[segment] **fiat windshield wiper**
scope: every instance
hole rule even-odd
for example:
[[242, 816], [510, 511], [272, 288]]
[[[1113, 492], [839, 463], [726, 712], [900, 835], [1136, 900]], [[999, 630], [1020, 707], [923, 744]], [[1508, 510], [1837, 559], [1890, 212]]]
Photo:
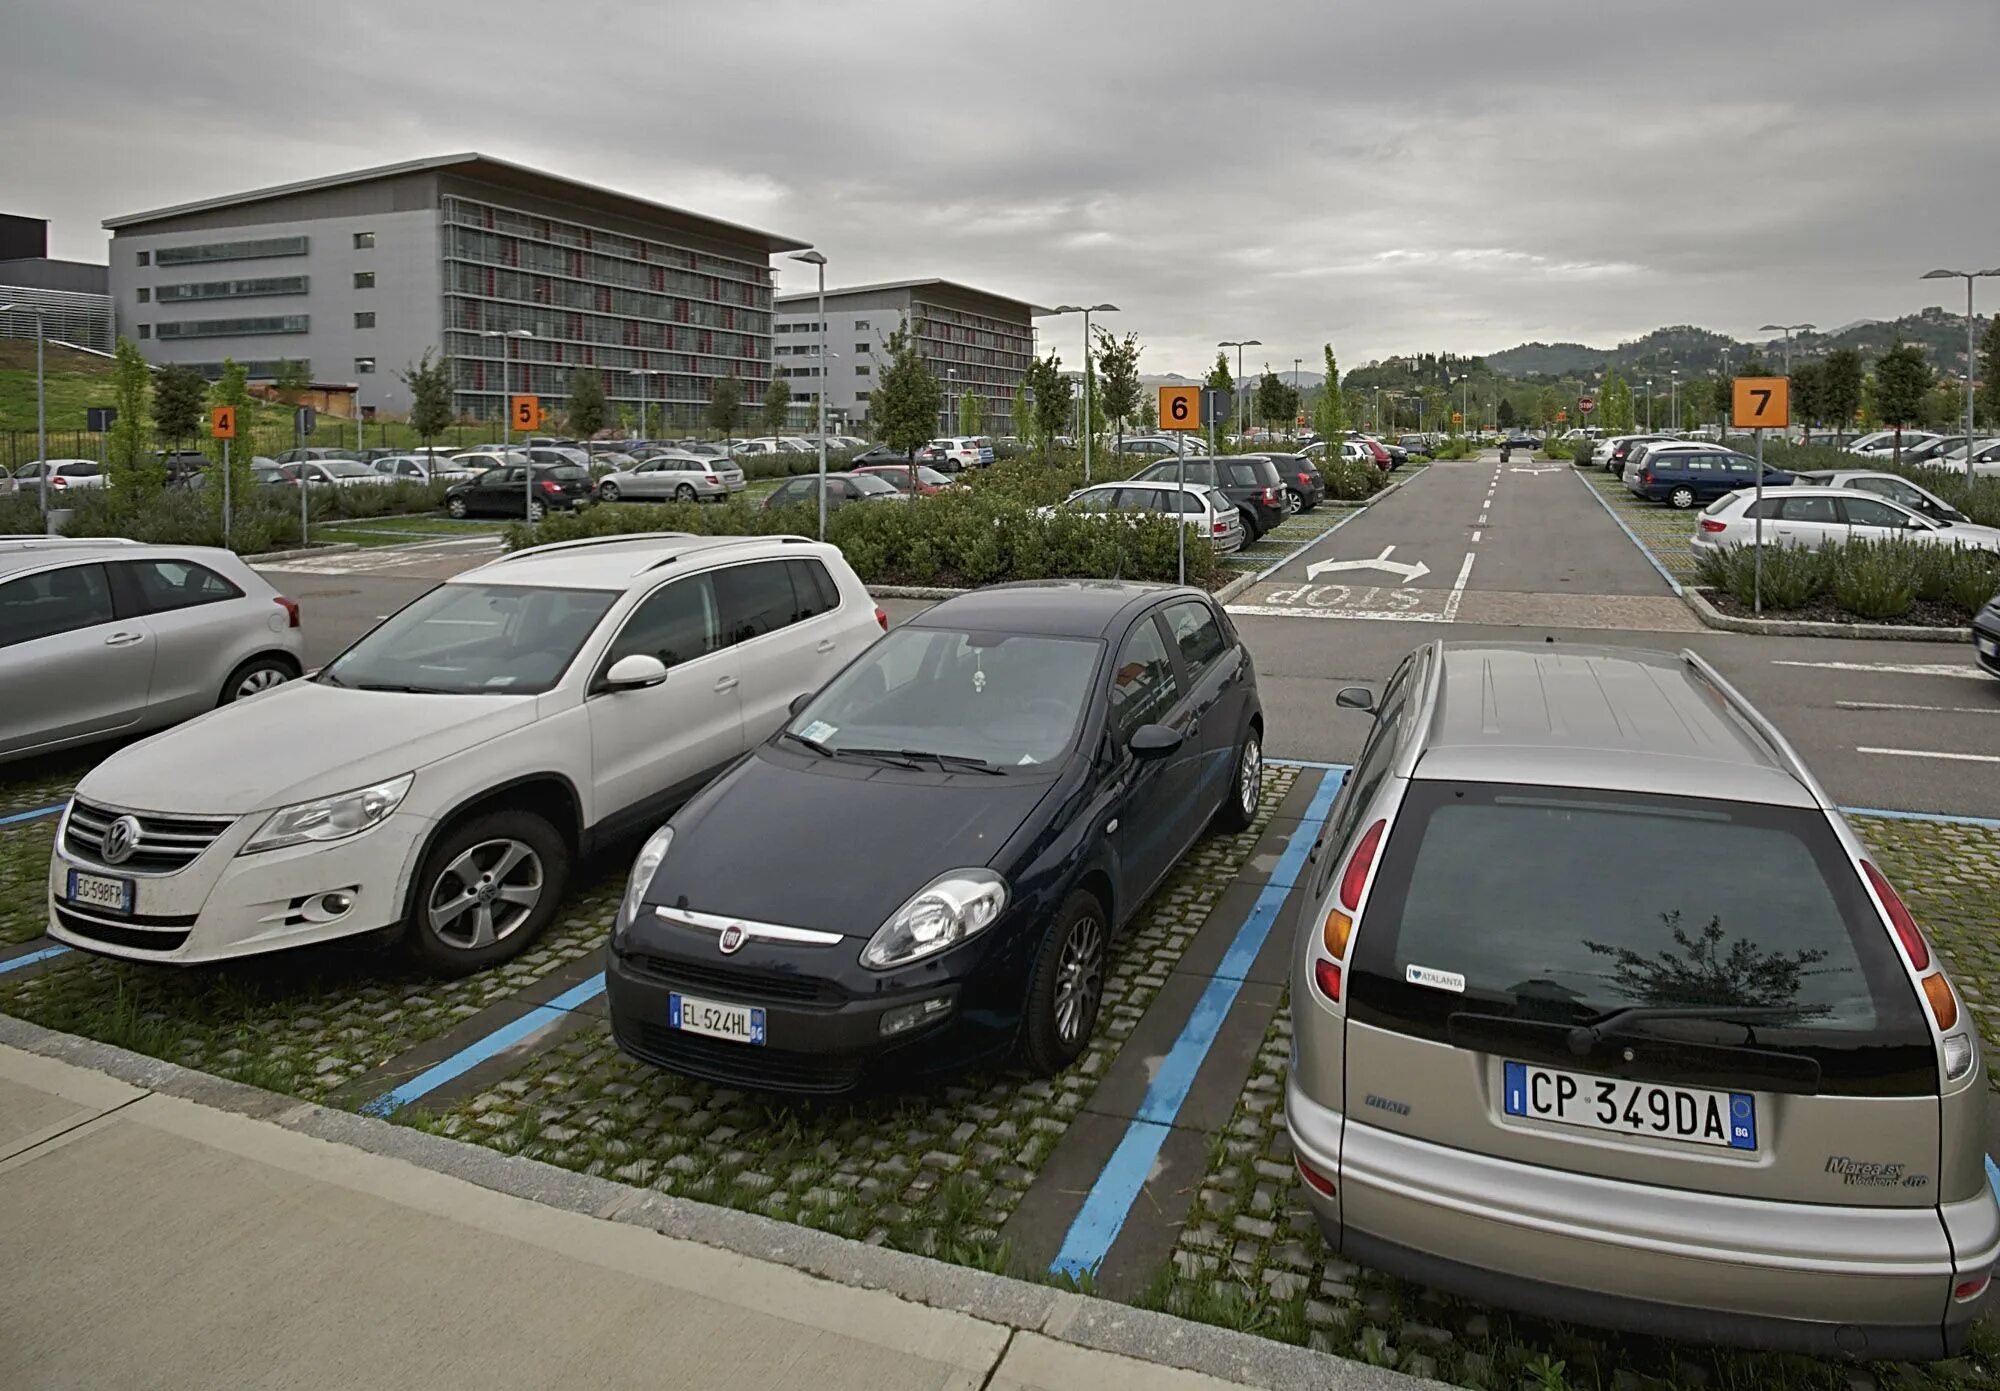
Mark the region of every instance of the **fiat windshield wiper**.
[[[1578, 1056], [1587, 1056], [1599, 1042], [1618, 1034], [1641, 1032], [1635, 1026], [1654, 1021], [1681, 1020], [1700, 1022], [1754, 1024], [1794, 1019], [1816, 1011], [1798, 1006], [1741, 1007], [1737, 1006], [1632, 1006], [1609, 1011], [1593, 1020], [1570, 1029], [1566, 1037], [1568, 1049]], [[1745, 1031], [1754, 1042], [1754, 1030]]]
[[906, 759], [926, 759], [934, 761], [943, 769], [972, 771], [994, 775], [1005, 775], [1005, 770], [983, 759], [973, 756], [922, 750], [905, 749], [895, 751]]
[[830, 758], [836, 756], [836, 751], [817, 740], [787, 729], [781, 731], [782, 737], [790, 739], [821, 756]]

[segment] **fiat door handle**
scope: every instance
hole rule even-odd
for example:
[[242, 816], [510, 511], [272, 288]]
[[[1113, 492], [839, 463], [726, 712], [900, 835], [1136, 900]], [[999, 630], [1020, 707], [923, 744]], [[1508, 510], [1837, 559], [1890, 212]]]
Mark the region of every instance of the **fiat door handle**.
[[816, 651], [821, 654], [832, 652], [837, 645], [835, 641], [831, 639], [825, 639], [818, 643], [816, 647]]
[[143, 641], [143, 634], [126, 632], [120, 632], [108, 636], [104, 641], [105, 646], [123, 646]]
[[714, 690], [719, 693], [735, 690], [739, 683], [739, 678], [733, 675], [720, 677], [715, 683]]

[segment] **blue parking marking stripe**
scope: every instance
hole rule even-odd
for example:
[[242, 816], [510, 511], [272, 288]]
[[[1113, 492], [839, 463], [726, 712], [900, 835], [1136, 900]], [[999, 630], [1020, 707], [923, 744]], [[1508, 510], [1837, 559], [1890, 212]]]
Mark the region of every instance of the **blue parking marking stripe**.
[[1573, 474], [1631, 541], [1641, 554], [1671, 587], [1676, 596], [1683, 596], [1683, 587], [1621, 517], [1595, 486], [1579, 472], [1573, 470]]
[[1248, 970], [1264, 944], [1344, 781], [1344, 772], [1328, 772], [1315, 791], [1304, 817], [1291, 833], [1271, 875], [1157, 1072], [1126, 1132], [1087, 1195], [1050, 1270], [1075, 1276], [1097, 1269], [1115, 1242], [1206, 1056], [1213, 1045]]
[[1925, 821], [1974, 826], [1983, 828], [2000, 830], [2000, 819], [1966, 815], [1843, 806], [1839, 809], [1846, 815], [1855, 815], [1907, 821]]
[[63, 811], [68, 804], [67, 802], [32, 810], [0, 816], [0, 826], [10, 825], [52, 815]]
[[1996, 1198], [2000, 1198], [2000, 1164], [1997, 1164], [1992, 1156], [1988, 1155], [1985, 1159], [1985, 1166], [1990, 1185], [1995, 1194]]
[[1268, 766], [1337, 771], [1344, 775], [1350, 770], [1351, 765], [1319, 761], [1286, 759], [1267, 756], [1264, 761]]
[[72, 948], [60, 945], [56, 945], [6, 960], [0, 960], [0, 974], [24, 967], [68, 953]]
[[432, 1092], [541, 1029], [559, 1022], [570, 1012], [593, 999], [605, 990], [604, 977], [600, 973], [547, 1003], [533, 1007], [524, 1016], [497, 1029], [389, 1091], [372, 1099], [359, 1108], [364, 1115], [386, 1116]]

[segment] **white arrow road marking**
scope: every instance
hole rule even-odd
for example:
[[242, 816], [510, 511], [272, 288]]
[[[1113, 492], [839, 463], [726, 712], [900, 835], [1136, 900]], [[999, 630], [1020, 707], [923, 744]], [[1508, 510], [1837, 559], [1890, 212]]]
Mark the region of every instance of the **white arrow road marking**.
[[1474, 552], [1468, 552], [1449, 595], [1446, 600], [1443, 612], [1443, 622], [1454, 622], [1476, 557]]
[[1838, 661], [1815, 661], [1772, 659], [1772, 664], [1795, 667], [1908, 675], [1921, 675], [1955, 677], [1979, 681], [1990, 679], [1972, 665], [1935, 664], [1862, 663]]
[[1515, 473], [1542, 474], [1560, 471], [1560, 466], [1554, 465], [1528, 467], [1510, 466], [1510, 471]]
[[1988, 755], [1938, 751], [1928, 751], [1882, 747], [1856, 746], [1856, 752], [1868, 754], [2000, 764], [2000, 755]]
[[1388, 559], [1395, 549], [1395, 545], [1388, 545], [1376, 558], [1355, 560], [1314, 562], [1307, 567], [1308, 580], [1316, 580], [1328, 573], [1369, 569], [1379, 569], [1402, 577], [1401, 582], [1407, 584], [1429, 573], [1429, 566], [1421, 561], [1413, 563], [1392, 561]]

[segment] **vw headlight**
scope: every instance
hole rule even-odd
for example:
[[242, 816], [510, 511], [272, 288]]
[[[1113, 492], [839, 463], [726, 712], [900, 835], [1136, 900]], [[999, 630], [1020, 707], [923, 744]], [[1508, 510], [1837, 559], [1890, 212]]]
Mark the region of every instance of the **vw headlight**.
[[634, 923], [643, 904], [644, 896], [672, 842], [673, 830], [671, 826], [665, 826], [656, 831], [643, 845], [632, 867], [620, 913], [620, 927]]
[[372, 828], [392, 813], [408, 793], [415, 775], [411, 773], [366, 787], [282, 808], [272, 813], [262, 827], [238, 853], [247, 854], [312, 842], [328, 842], [350, 837]]
[[988, 869], [972, 868], [953, 871], [940, 877], [904, 904], [874, 935], [862, 952], [861, 963], [876, 970], [898, 967], [948, 949], [995, 922], [1005, 907], [1008, 895], [1005, 879]]

